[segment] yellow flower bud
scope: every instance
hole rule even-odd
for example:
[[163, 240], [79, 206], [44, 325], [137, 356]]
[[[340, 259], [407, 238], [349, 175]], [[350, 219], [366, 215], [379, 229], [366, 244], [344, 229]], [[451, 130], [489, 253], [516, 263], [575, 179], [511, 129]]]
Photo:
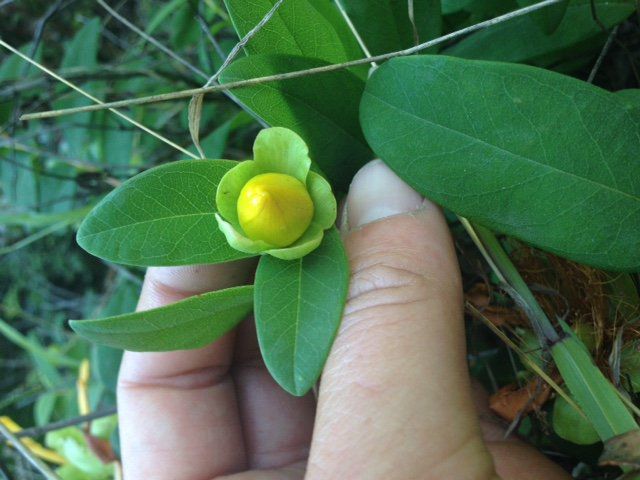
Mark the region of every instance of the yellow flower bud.
[[237, 204], [237, 210], [239, 222], [247, 237], [253, 240], [261, 240], [277, 247], [285, 247], [290, 245], [302, 236], [309, 226], [314, 214], [314, 207], [313, 202], [304, 184], [293, 176], [277, 173], [268, 173], [255, 176], [245, 184], [240, 193]]

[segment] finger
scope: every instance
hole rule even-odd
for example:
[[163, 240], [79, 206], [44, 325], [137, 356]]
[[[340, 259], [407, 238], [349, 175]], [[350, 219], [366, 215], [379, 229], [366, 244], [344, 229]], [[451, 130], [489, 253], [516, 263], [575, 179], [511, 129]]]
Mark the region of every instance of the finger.
[[472, 395], [480, 423], [483, 438], [488, 449], [492, 456], [497, 472], [503, 480], [536, 480], [542, 478], [546, 480], [568, 480], [572, 478], [562, 468], [543, 455], [540, 451], [522, 441], [514, 433], [505, 438], [508, 425], [494, 414], [489, 408], [489, 396], [478, 380], [472, 380]]
[[353, 275], [342, 324], [322, 377], [316, 427], [312, 444], [308, 478], [472, 478], [483, 479], [496, 477], [491, 458], [483, 444], [472, 400], [466, 362], [461, 283], [453, 246], [443, 215], [434, 205], [425, 202], [381, 162], [374, 161], [364, 167], [355, 177], [349, 193], [347, 211], [350, 232], [344, 237]]
[[[234, 385], [228, 372], [232, 357], [234, 334], [230, 333], [213, 344], [201, 349], [161, 353], [125, 353], [119, 376], [118, 400], [122, 454], [125, 477], [130, 480], [152, 478], [158, 480], [179, 478], [184, 480], [207, 478], [244, 468], [245, 464], [243, 441], [236, 403]], [[204, 292], [245, 283], [250, 274], [252, 263], [245, 261], [213, 266], [174, 267], [150, 268], [147, 273], [138, 307], [142, 310], [158, 307]]]
[[238, 328], [233, 372], [244, 436], [247, 461], [249, 468], [262, 469], [272, 469], [286, 466], [307, 459], [315, 412], [315, 400], [311, 394], [301, 398], [290, 395], [277, 384], [266, 369], [259, 350], [253, 317], [245, 322]]
[[217, 478], [216, 480], [300, 480], [304, 478], [306, 466], [306, 462], [298, 462], [298, 463], [277, 469], [259, 470], [254, 470]]
[[517, 440], [515, 441], [502, 441], [488, 442], [487, 446], [494, 460], [497, 472], [502, 480], [537, 480], [541, 479], [550, 480], [571, 480], [573, 477], [566, 472], [558, 465], [547, 458], [540, 452], [531, 446]]

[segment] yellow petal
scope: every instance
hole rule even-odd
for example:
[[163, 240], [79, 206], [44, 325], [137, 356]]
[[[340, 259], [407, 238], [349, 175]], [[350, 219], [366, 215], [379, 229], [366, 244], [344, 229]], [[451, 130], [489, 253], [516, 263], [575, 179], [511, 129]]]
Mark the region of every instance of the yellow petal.
[[261, 240], [277, 247], [285, 247], [290, 245], [300, 238], [310, 225], [314, 212], [314, 206], [311, 198], [304, 184], [294, 177], [278, 173], [268, 173], [255, 176], [245, 184], [240, 194], [237, 205], [239, 222], [247, 237], [253, 240]]

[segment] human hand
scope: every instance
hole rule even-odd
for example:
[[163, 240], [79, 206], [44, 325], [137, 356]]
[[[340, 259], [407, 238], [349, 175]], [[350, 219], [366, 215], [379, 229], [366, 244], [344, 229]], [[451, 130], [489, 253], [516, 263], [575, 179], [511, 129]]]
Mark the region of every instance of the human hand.
[[[480, 390], [472, 391], [466, 362], [461, 283], [456, 258], [447, 225], [439, 209], [415, 193], [378, 160], [366, 165], [354, 179], [347, 201], [348, 231], [343, 233], [352, 273], [349, 297], [339, 332], [323, 372], [317, 403], [312, 393], [302, 398], [291, 397], [272, 380], [261, 360], [251, 319], [213, 344], [197, 350], [160, 353], [126, 353], [121, 367], [118, 394], [121, 443], [125, 480], [203, 480], [365, 479], [558, 480], [570, 477], [532, 448], [516, 440], [502, 440], [503, 428], [491, 421], [486, 399]], [[148, 269], [138, 308], [142, 310], [162, 306], [199, 293], [244, 283], [250, 279], [254, 264], [252, 260], [223, 265]]]

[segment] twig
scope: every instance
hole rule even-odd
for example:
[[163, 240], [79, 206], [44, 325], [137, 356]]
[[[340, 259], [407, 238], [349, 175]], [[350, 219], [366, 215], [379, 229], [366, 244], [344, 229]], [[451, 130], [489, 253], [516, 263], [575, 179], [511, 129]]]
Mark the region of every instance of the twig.
[[[150, 71], [136, 70], [104, 70], [98, 71], [81, 68], [74, 68], [70, 69], [66, 69], [60, 73], [65, 75], [68, 80], [84, 81], [97, 79], [102, 80], [126, 78], [127, 79], [143, 76], [149, 76]], [[0, 97], [9, 97], [21, 92], [37, 88], [47, 84], [51, 81], [45, 77], [39, 78], [27, 79], [20, 83], [15, 83], [0, 90]], [[111, 68], [106, 65], [102, 67]]]
[[271, 19], [275, 14], [285, 0], [278, 0], [259, 22], [235, 45], [216, 73], [210, 77], [204, 86], [205, 88], [215, 83], [220, 75], [237, 56], [241, 50]]
[[202, 14], [198, 11], [196, 15], [196, 18], [202, 30], [207, 38], [214, 48], [219, 57], [224, 60], [225, 55], [221, 47], [211, 32], [209, 26], [206, 21]]
[[[220, 67], [204, 84], [205, 88], [211, 85], [218, 85], [218, 78], [222, 73], [248, 43], [269, 21], [273, 17], [284, 1], [285, 0], [278, 0], [273, 6], [255, 26], [245, 34], [233, 48]], [[194, 144], [199, 153], [201, 158], [206, 158], [205, 153], [200, 144], [199, 137], [200, 122], [204, 93], [192, 96], [189, 106], [189, 130]], [[228, 94], [234, 101], [244, 108], [233, 96]]]
[[48, 465], [31, 452], [31, 450], [18, 439], [15, 434], [10, 431], [5, 425], [0, 422], [0, 435], [4, 436], [21, 455], [27, 460], [41, 473], [49, 480], [59, 480], [59, 477], [50, 469]]
[[[344, 19], [357, 41], [359, 45], [366, 57], [371, 58], [371, 54], [369, 50], [361, 36], [352, 21], [343, 5], [341, 0], [335, 0], [336, 5], [338, 8]], [[374, 62], [371, 62], [372, 67], [377, 68], [378, 65]]]
[[458, 217], [461, 223], [493, 271], [499, 279], [503, 287], [512, 298], [528, 316], [532, 327], [540, 342], [541, 346], [547, 346], [558, 342], [561, 338], [533, 295], [528, 286], [517, 270], [493, 233], [488, 229], [479, 225], [473, 225], [466, 218]]
[[102, 0], [98, 0], [98, 4], [104, 8], [110, 15], [126, 26], [140, 36], [146, 41], [169, 56], [176, 61], [192, 72], [202, 77], [207, 77], [206, 73], [201, 70], [173, 52], [173, 51], [139, 28], [117, 12]]
[[[153, 37], [144, 32], [114, 10], [106, 4], [103, 0], [99, 0], [99, 2], [115, 19], [120, 21], [126, 26], [139, 35], [150, 44], [188, 68], [193, 73], [194, 73], [203, 79], [207, 79], [210, 77], [204, 72], [184, 59]], [[224, 94], [241, 108], [256, 119], [260, 123], [266, 127], [266, 123], [253, 112], [246, 109], [236, 97], [230, 92], [225, 91]], [[191, 154], [192, 158], [200, 158], [196, 155]], [[224, 58], [224, 54], [222, 54], [222, 58]]]
[[591, 71], [587, 80], [588, 83], [592, 83], [596, 75], [599, 70], [604, 59], [608, 53], [614, 41], [618, 31], [620, 25], [616, 25], [610, 33], [607, 40], [600, 53]]
[[528, 355], [520, 349], [518, 345], [499, 328], [492, 323], [484, 314], [468, 301], [465, 301], [465, 309], [475, 318], [481, 321], [509, 347], [517, 353], [524, 363], [548, 384], [579, 413], [584, 417], [582, 410], [576, 403], [535, 361], [530, 359]]
[[[0, 37], [0, 45], [36, 67], [62, 83], [95, 102], [99, 107], [107, 104], [96, 97], [95, 97], [73, 83], [60, 76], [51, 70], [30, 58], [4, 41]], [[192, 158], [198, 158], [197, 156], [175, 143], [112, 107], [108, 106], [104, 107], [121, 118], [143, 130], [163, 142], [171, 146]]]
[[69, 221], [63, 221], [48, 226], [10, 245], [0, 248], [0, 256], [2, 256], [11, 253], [27, 246], [69, 225]]
[[86, 415], [76, 417], [69, 419], [51, 423], [44, 426], [24, 429], [14, 434], [17, 438], [28, 437], [32, 438], [41, 436], [49, 432], [80, 424], [101, 418], [113, 415], [117, 413], [116, 407], [113, 407], [95, 411]]
[[453, 32], [410, 48], [366, 58], [304, 70], [284, 73], [233, 82], [222, 85], [215, 85], [204, 88], [191, 89], [163, 94], [82, 107], [56, 110], [23, 115], [20, 120], [29, 120], [55, 117], [83, 112], [146, 104], [188, 98], [198, 94], [205, 94], [289, 79], [330, 72], [366, 64], [373, 61], [378, 62], [401, 56], [408, 56], [442, 43], [532, 12], [557, 3], [563, 0], [545, 0], [539, 3], [534, 4]]
[[[636, 69], [634, 58], [632, 54], [625, 44], [614, 37], [614, 40], [621, 50], [626, 54], [629, 59], [629, 63], [632, 71], [636, 79], [636, 81], [640, 83], [640, 72]], [[609, 35], [610, 33], [606, 26], [599, 17], [598, 14], [595, 2], [595, 0], [590, 0], [590, 9], [592, 18], [602, 31], [605, 35]], [[640, 6], [640, 1], [636, 3]]]
[[[50, 19], [53, 18], [58, 11], [67, 6], [75, 0], [68, 1], [63, 7], [64, 0], [57, 0], [45, 13], [37, 22], [34, 37], [33, 44], [29, 56], [33, 58], [35, 56], [43, 36], [45, 28]], [[26, 64], [21, 76], [26, 77], [29, 70], [30, 65]]]
[[415, 20], [415, 16], [414, 1], [412, 0], [407, 0], [408, 16], [413, 30], [414, 42], [417, 46], [420, 42], [419, 35], [417, 27]]

